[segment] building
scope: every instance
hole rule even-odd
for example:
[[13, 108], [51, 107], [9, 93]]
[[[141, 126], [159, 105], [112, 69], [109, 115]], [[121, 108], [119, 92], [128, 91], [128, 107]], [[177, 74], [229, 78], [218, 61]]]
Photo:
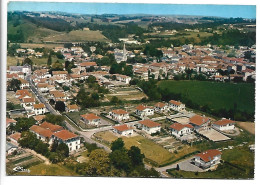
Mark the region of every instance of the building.
[[68, 105], [66, 108], [66, 112], [78, 112], [79, 111], [79, 107], [75, 104], [71, 105]]
[[185, 135], [189, 135], [192, 134], [193, 130], [193, 126], [189, 124], [182, 124], [178, 123], [174, 123], [170, 126], [171, 134], [173, 135], [177, 137], [177, 138], [181, 137]]
[[213, 123], [212, 122], [212, 127], [218, 130], [223, 131], [230, 130], [234, 130], [235, 128], [234, 123], [235, 125], [235, 121], [228, 119], [224, 119], [217, 121]]
[[135, 111], [138, 116], [143, 117], [154, 115], [154, 109], [152, 107], [148, 107], [143, 105], [139, 105], [136, 107], [136, 111]]
[[11, 125], [16, 125], [16, 123], [17, 121], [13, 119], [7, 118], [6, 119], [6, 128], [7, 128]]
[[6, 155], [10, 155], [15, 151], [19, 148], [18, 147], [11, 143], [7, 142], [6, 143]]
[[68, 72], [66, 71], [53, 71], [52, 73], [53, 77], [57, 78], [58, 77], [62, 78], [63, 80], [67, 79]]
[[69, 152], [75, 151], [79, 149], [80, 147], [80, 137], [77, 135], [67, 130], [62, 130], [58, 132], [53, 134], [53, 139], [57, 141], [59, 142], [57, 143], [65, 143], [68, 147], [69, 148]]
[[101, 124], [101, 118], [96, 115], [92, 113], [88, 114], [81, 115], [81, 120], [86, 124], [94, 125], [96, 126], [100, 124]]
[[161, 113], [167, 112], [168, 111], [168, 107], [165, 103], [159, 102], [155, 104], [155, 111]]
[[137, 128], [141, 129], [149, 134], [151, 134], [155, 133], [160, 132], [161, 128], [161, 124], [160, 124], [148, 119], [140, 121], [139, 121], [137, 125]]
[[197, 166], [203, 169], [206, 169], [211, 167], [219, 163], [221, 159], [221, 154], [222, 154], [219, 150], [213, 149], [209, 149], [211, 150], [208, 150], [196, 155], [195, 156], [192, 160], [193, 163]]
[[46, 122], [44, 122], [39, 126], [42, 128], [49, 130], [54, 133], [58, 132], [62, 130], [64, 130], [64, 128], [62, 126], [56, 125], [53, 124], [45, 121]]
[[177, 111], [181, 111], [185, 110], [185, 104], [181, 103], [180, 101], [170, 100], [169, 103], [169, 109], [171, 109]]
[[207, 129], [210, 122], [210, 119], [204, 116], [196, 115], [192, 117], [191, 117], [189, 121], [192, 126], [193, 126], [196, 131], [198, 131], [202, 129]]
[[115, 109], [117, 110], [111, 110], [113, 111], [109, 112], [109, 116], [113, 119], [119, 121], [124, 121], [129, 120], [129, 115], [125, 110], [119, 109]]
[[47, 144], [52, 144], [53, 140], [52, 138], [53, 134], [53, 132], [51, 130], [43, 128], [37, 125], [34, 125], [30, 127], [30, 131], [35, 134], [36, 134], [37, 138], [43, 141], [44, 142], [49, 143]]
[[33, 111], [35, 115], [39, 115], [44, 114], [46, 113], [46, 109], [44, 104], [42, 103], [38, 104], [34, 104], [33, 107]]
[[131, 136], [133, 133], [133, 128], [128, 126], [127, 124], [123, 124], [123, 125], [114, 126], [113, 129], [114, 132], [120, 135], [125, 136]]
[[48, 84], [46, 83], [38, 83], [37, 86], [38, 90], [43, 93], [45, 93], [49, 91], [48, 86]]
[[21, 133], [17, 132], [14, 133], [9, 136], [9, 137], [12, 143], [17, 144], [18, 144], [18, 142], [21, 137]]

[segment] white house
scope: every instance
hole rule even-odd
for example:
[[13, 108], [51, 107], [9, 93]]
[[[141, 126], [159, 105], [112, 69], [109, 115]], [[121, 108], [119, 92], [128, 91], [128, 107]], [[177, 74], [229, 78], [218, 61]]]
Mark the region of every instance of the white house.
[[126, 84], [129, 84], [130, 80], [131, 82], [131, 77], [124, 75], [119, 74], [115, 74], [116, 76], [116, 78], [117, 80]]
[[63, 80], [67, 79], [68, 72], [66, 71], [53, 71], [52, 73], [53, 77], [59, 77], [63, 79]]
[[21, 78], [18, 78], [19, 81], [20, 79], [21, 84], [20, 85], [20, 89], [24, 89], [29, 88], [29, 82], [28, 81]]
[[80, 137], [77, 135], [67, 130], [62, 130], [58, 132], [53, 134], [53, 139], [59, 142], [60, 143], [65, 143], [68, 147], [69, 148], [69, 152], [76, 151], [80, 148]]
[[46, 83], [38, 83], [37, 86], [38, 90], [43, 93], [48, 92], [49, 91], [48, 86], [48, 84]]
[[142, 129], [144, 131], [148, 133], [148, 134], [157, 133], [155, 132], [160, 132], [161, 128], [161, 124], [155, 122], [151, 120], [147, 119], [148, 120], [143, 120], [138, 122], [137, 127]]
[[217, 121], [213, 123], [212, 122], [212, 127], [218, 130], [223, 131], [230, 130], [234, 130], [235, 128], [234, 124], [236, 123], [232, 120], [227, 119], [223, 119], [218, 121]]
[[85, 124], [96, 125], [96, 126], [100, 124], [101, 124], [101, 118], [96, 115], [92, 113], [88, 114], [81, 115], [81, 119]]
[[7, 142], [6, 143], [6, 155], [10, 155], [15, 151], [19, 148], [18, 147], [11, 143]]
[[113, 129], [114, 132], [120, 135], [125, 136], [131, 136], [133, 133], [133, 128], [128, 126], [127, 124], [123, 124], [123, 125], [114, 126]]
[[211, 150], [208, 150], [196, 155], [195, 156], [192, 160], [192, 163], [193, 161], [195, 165], [203, 169], [206, 169], [211, 167], [219, 163], [221, 159], [221, 154], [222, 154], [219, 150], [213, 149], [209, 149]]
[[9, 137], [12, 143], [13, 143], [17, 145], [19, 140], [21, 137], [21, 133], [17, 132], [14, 133], [9, 136]]
[[196, 131], [206, 129], [208, 128], [210, 121], [210, 119], [204, 116], [197, 115], [193, 115], [195, 116], [191, 117], [189, 121], [192, 126], [193, 126]]
[[79, 111], [79, 107], [75, 104], [71, 105], [68, 105], [66, 108], [66, 112], [78, 112]]
[[34, 103], [35, 105], [35, 99], [30, 97], [27, 98], [26, 96], [26, 98], [22, 98], [22, 100], [21, 104], [24, 109], [25, 107], [25, 110], [32, 110], [33, 108]]
[[33, 110], [35, 115], [45, 114], [46, 113], [46, 109], [44, 104], [42, 103], [38, 104], [34, 104], [33, 106]]
[[193, 126], [189, 124], [183, 124], [177, 123], [173, 123], [170, 127], [172, 135], [176, 136], [177, 138], [181, 137], [185, 135], [190, 135], [193, 131]]
[[181, 111], [185, 110], [185, 104], [181, 103], [180, 101], [170, 100], [169, 103], [169, 109], [171, 109], [177, 111]]
[[138, 105], [136, 108], [136, 114], [141, 117], [150, 116], [150, 115], [154, 115], [154, 109], [152, 107], [148, 107], [143, 105]]
[[34, 125], [30, 127], [30, 131], [35, 134], [36, 134], [37, 138], [49, 144], [51, 144], [53, 140], [52, 135], [53, 137], [53, 132], [51, 130], [43, 128], [37, 125]]
[[167, 112], [168, 111], [168, 107], [165, 103], [159, 102], [157, 103], [156, 103], [154, 107], [155, 107], [155, 111], [160, 113]]
[[117, 110], [111, 110], [113, 111], [109, 112], [110, 117], [115, 120], [120, 121], [130, 120], [129, 119], [129, 115], [125, 110], [119, 109], [115, 109]]

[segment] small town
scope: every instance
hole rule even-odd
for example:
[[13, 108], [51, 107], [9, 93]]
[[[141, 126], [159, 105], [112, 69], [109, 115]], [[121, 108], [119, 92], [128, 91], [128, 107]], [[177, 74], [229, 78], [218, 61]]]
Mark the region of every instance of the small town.
[[[254, 179], [255, 125], [254, 121], [255, 109], [255, 90], [256, 68], [255, 19], [212, 19], [208, 17], [195, 18], [191, 17], [143, 16], [103, 15], [90, 16], [48, 12], [8, 12], [8, 43], [6, 85], [6, 175], [87, 176], [185, 178], [242, 179]], [[25, 34], [22, 28], [35, 29], [35, 33], [29, 31]], [[115, 34], [111, 29], [119, 29], [123, 34]], [[146, 23], [146, 28], [142, 27]]]

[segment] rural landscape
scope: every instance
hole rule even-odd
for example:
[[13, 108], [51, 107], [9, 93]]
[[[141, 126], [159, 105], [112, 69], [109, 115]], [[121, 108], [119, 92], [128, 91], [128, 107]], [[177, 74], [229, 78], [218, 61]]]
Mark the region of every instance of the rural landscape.
[[255, 179], [255, 91], [256, 69], [256, 19], [240, 16], [231, 17], [208, 15], [181, 15], [156, 13], [148, 14], [142, 11], [133, 14], [113, 13], [72, 13], [64, 8], [64, 12], [44, 10], [40, 11], [14, 9], [8, 8], [7, 34], [6, 115], [6, 176], [70, 176], [172, 178], [195, 179]]

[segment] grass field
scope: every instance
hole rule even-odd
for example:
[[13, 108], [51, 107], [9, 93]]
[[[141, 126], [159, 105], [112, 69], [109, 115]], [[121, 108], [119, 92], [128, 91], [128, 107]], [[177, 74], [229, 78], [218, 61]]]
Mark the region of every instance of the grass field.
[[170, 92], [176, 93], [180, 93], [184, 96], [196, 103], [202, 106], [207, 104], [211, 108], [217, 110], [221, 108], [229, 109], [234, 107], [234, 103], [237, 103], [237, 107], [239, 110], [246, 111], [251, 113], [254, 112], [255, 106], [255, 85], [253, 84], [240, 83], [236, 84], [228, 83], [222, 83], [202, 81], [176, 81], [170, 80], [168, 81], [162, 81], [157, 85], [163, 89], [168, 88]]
[[198, 173], [182, 171], [178, 171], [174, 169], [170, 170], [169, 169], [169, 174], [174, 177], [179, 178], [221, 178], [226, 179], [224, 178], [231, 179], [244, 179], [253, 178], [254, 176], [253, 171], [254, 173], [254, 153], [249, 150], [247, 146], [243, 146], [245, 147], [238, 147], [231, 150], [226, 150], [222, 151], [222, 159], [226, 162], [224, 163], [219, 165], [217, 169], [215, 171], [211, 171]]
[[58, 34], [50, 35], [48, 36], [43, 39], [44, 42], [78, 42], [95, 41], [108, 41], [108, 39], [99, 31], [94, 31], [90, 30], [86, 31], [80, 30], [75, 30], [68, 33], [63, 33], [56, 35]]
[[45, 48], [52, 49], [56, 47], [62, 47], [65, 45], [61, 44], [47, 44], [33, 43], [20, 43], [22, 49], [23, 48]]
[[52, 164], [48, 165], [41, 163], [43, 164], [36, 165], [29, 168], [30, 172], [31, 173], [22, 173], [20, 172], [16, 174], [21, 175], [32, 175], [49, 176], [77, 176], [78, 174], [73, 171], [70, 170], [63, 166], [61, 166], [57, 164]]

